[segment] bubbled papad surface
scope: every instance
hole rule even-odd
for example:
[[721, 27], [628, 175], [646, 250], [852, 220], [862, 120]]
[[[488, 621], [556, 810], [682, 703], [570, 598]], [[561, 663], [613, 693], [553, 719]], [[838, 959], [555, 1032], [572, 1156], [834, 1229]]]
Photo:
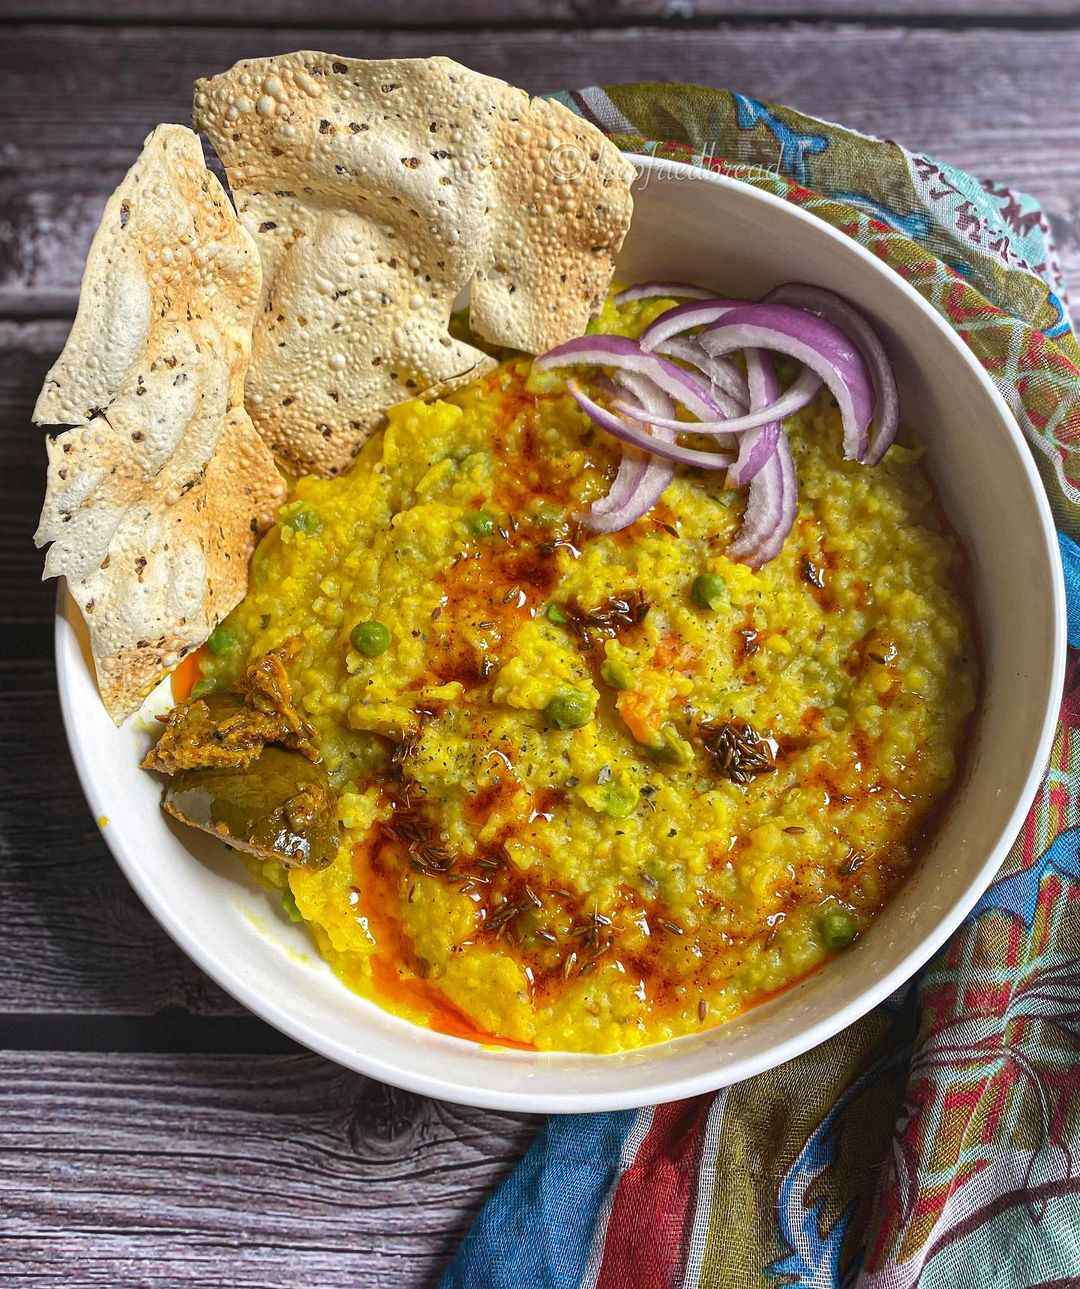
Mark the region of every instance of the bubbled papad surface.
[[243, 407], [243, 385], [260, 282], [258, 255], [217, 179], [205, 168], [199, 138], [184, 126], [160, 125], [146, 138], [142, 153], [109, 200], [89, 253], [76, 318], [64, 350], [48, 374], [33, 414], [36, 423], [74, 425], [49, 441], [47, 492], [35, 541], [49, 547], [44, 576], [64, 575], [87, 623], [102, 700], [117, 723], [138, 708], [144, 696], [244, 596], [253, 542], [283, 496], [283, 481]]
[[225, 165], [241, 220], [258, 245], [264, 276], [245, 397], [253, 422], [288, 470], [333, 474], [345, 469], [390, 406], [416, 396], [443, 394], [482, 374], [494, 364], [486, 354], [449, 334], [454, 299], [471, 283], [470, 323], [476, 334], [493, 343], [536, 353], [581, 333], [600, 306], [631, 217], [633, 167], [599, 131], [565, 109], [444, 59], [364, 61], [311, 51], [240, 62], [225, 74], [196, 83], [194, 124], [208, 135]]

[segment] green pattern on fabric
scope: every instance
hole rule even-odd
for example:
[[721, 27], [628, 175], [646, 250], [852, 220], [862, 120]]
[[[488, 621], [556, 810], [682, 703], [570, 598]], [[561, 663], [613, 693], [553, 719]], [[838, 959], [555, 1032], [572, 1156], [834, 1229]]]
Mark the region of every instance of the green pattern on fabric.
[[[839, 1242], [841, 1275], [857, 1265], [861, 1239], [870, 1218], [881, 1160], [886, 1153], [902, 1099], [913, 1028], [913, 1009], [909, 1006], [895, 1010], [879, 1009], [802, 1057], [730, 1089], [725, 1109], [721, 1175], [712, 1197], [709, 1233], [700, 1283], [714, 1289], [745, 1289], [748, 1268], [763, 1268], [782, 1260], [788, 1252], [776, 1222], [777, 1192], [806, 1142], [835, 1106], [841, 1108], [836, 1120], [843, 1131], [840, 1149], [825, 1180], [810, 1168], [798, 1175], [811, 1208], [821, 1207], [814, 1221], [828, 1229], [840, 1224], [847, 1237]], [[875, 1069], [873, 1055], [887, 1042], [891, 1053], [888, 1071]], [[858, 1090], [844, 1098], [853, 1085]]]

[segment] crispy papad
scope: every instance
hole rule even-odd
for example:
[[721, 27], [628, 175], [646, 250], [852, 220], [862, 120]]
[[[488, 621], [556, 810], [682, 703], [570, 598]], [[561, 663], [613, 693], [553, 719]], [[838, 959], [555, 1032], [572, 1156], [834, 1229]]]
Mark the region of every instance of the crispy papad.
[[476, 334], [493, 343], [536, 353], [579, 334], [601, 303], [631, 217], [633, 167], [599, 131], [556, 103], [542, 101], [445, 59], [363, 61], [311, 51], [240, 62], [228, 72], [196, 83], [194, 124], [207, 133], [225, 166], [241, 220], [258, 244], [264, 280], [246, 388], [246, 405], [259, 432], [290, 471], [335, 474], [347, 467], [388, 407], [414, 397], [442, 394], [490, 369], [491, 358], [448, 333], [455, 298], [471, 283], [470, 323]]
[[199, 644], [245, 593], [249, 560], [258, 532], [269, 523], [285, 489], [270, 452], [243, 409], [243, 386], [260, 283], [259, 257], [217, 179], [205, 167], [199, 137], [183, 126], [161, 125], [148, 136], [139, 158], [109, 200], [87, 258], [77, 315], [64, 350], [47, 376], [33, 414], [36, 423], [75, 426], [49, 440], [47, 493], [35, 542], [50, 545], [44, 576], [64, 575], [88, 625], [101, 696], [113, 720], [121, 722], [180, 658]]

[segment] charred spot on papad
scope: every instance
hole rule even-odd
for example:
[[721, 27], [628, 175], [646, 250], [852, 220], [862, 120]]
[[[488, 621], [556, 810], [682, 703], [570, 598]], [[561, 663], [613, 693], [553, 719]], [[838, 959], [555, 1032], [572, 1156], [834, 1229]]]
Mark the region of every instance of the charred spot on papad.
[[65, 348], [47, 377], [33, 414], [36, 423], [74, 425], [48, 442], [48, 489], [35, 542], [50, 545], [44, 576], [63, 575], [88, 624], [101, 697], [117, 724], [137, 708], [148, 691], [240, 601], [247, 587], [247, 565], [257, 537], [284, 496], [283, 482], [243, 407], [243, 385], [260, 282], [258, 255], [216, 178], [206, 169], [198, 136], [182, 126], [162, 125], [147, 137], [142, 153], [109, 201], [88, 255], [77, 315]]
[[471, 323], [477, 334], [494, 343], [538, 352], [579, 334], [601, 301], [630, 220], [633, 167], [599, 131], [557, 104], [542, 101], [445, 59], [363, 61], [310, 51], [244, 62], [196, 85], [194, 123], [209, 135], [226, 168], [241, 219], [258, 244], [263, 266], [263, 285], [247, 385], [248, 407], [256, 426], [289, 471], [334, 474], [346, 468], [391, 405], [416, 397], [443, 394], [493, 368], [492, 358], [448, 332], [454, 299], [472, 282]]

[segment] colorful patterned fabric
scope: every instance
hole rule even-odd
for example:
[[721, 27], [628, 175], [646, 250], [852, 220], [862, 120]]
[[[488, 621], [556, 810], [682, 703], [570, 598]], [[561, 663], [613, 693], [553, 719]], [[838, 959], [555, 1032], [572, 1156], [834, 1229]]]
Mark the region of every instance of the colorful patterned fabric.
[[[904, 991], [822, 1046], [775, 1070], [710, 1096], [633, 1112], [552, 1118], [510, 1178], [487, 1203], [443, 1279], [442, 1289], [734, 1289], [780, 1286], [953, 1289], [1080, 1288], [1080, 661], [1072, 659], [1049, 773], [1000, 875], [951, 942]], [[1057, 517], [1069, 592], [1070, 643], [1080, 642], [1080, 347], [1070, 325], [1047, 220], [1033, 199], [903, 148], [737, 94], [676, 85], [633, 85], [558, 94], [560, 101], [598, 124], [625, 150], [679, 160], [734, 177], [799, 205], [871, 250], [931, 301], [984, 364], [1029, 437]]]

